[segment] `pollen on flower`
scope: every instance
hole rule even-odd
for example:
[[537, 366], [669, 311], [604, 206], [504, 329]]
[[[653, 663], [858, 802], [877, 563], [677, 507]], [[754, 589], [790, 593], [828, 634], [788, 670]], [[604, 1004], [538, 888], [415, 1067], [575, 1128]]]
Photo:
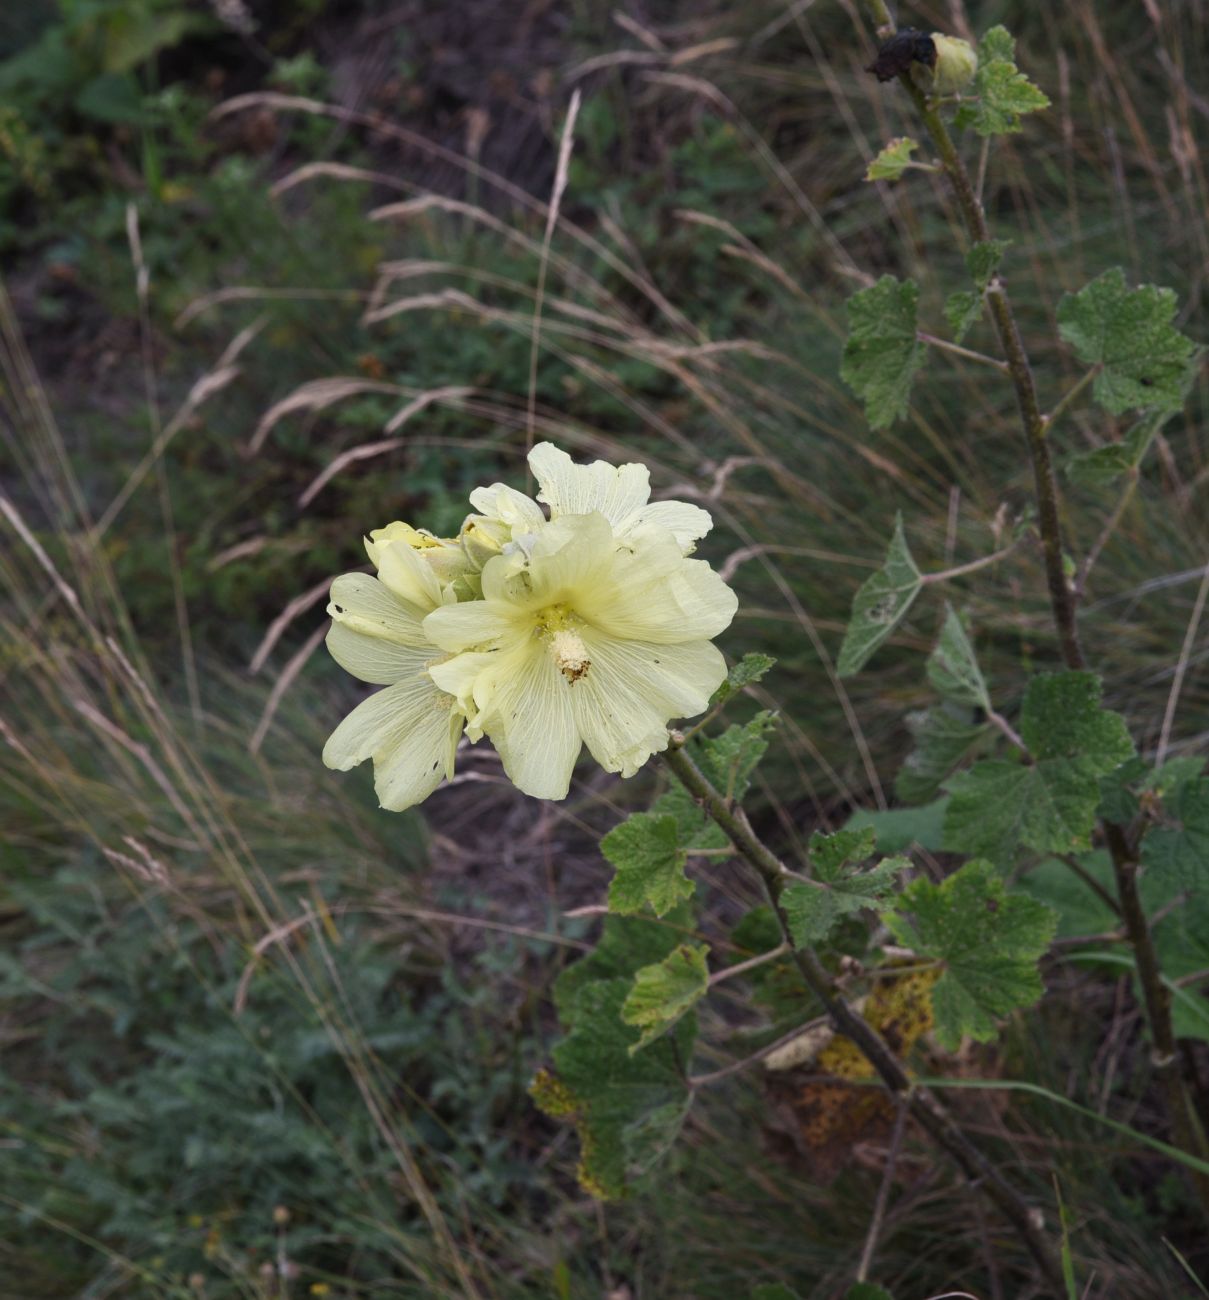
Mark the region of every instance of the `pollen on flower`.
[[534, 634], [544, 640], [560, 672], [572, 684], [584, 677], [591, 665], [586, 646], [578, 629], [583, 621], [566, 605], [556, 604], [540, 611], [536, 616]]

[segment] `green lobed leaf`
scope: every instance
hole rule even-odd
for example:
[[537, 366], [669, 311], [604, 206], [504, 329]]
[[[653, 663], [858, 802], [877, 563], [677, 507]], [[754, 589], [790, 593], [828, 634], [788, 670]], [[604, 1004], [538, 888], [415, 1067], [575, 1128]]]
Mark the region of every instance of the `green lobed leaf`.
[[927, 676], [934, 688], [947, 700], [977, 707], [990, 713], [991, 704], [987, 687], [973, 648], [962, 622], [950, 604], [946, 604], [944, 620], [939, 639], [927, 662]]
[[1087, 848], [1101, 796], [1100, 779], [1133, 755], [1133, 745], [1122, 717], [1100, 707], [1101, 682], [1093, 673], [1071, 672], [1034, 677], [1027, 689], [1021, 715], [1020, 733], [1035, 762], [1029, 763], [987, 759], [948, 782], [952, 797], [945, 820], [944, 841], [946, 849], [989, 857], [1002, 864], [1009, 864], [1020, 846], [1040, 852], [1076, 852]]
[[914, 739], [914, 747], [902, 764], [895, 781], [895, 796], [906, 804], [922, 804], [934, 798], [948, 777], [968, 758], [986, 748], [996, 734], [989, 724], [973, 720], [973, 709], [946, 700], [930, 709], [906, 715], [906, 724]]
[[793, 882], [782, 891], [781, 900], [796, 946], [800, 948], [813, 947], [822, 943], [841, 919], [867, 908], [877, 910], [892, 891], [898, 875], [911, 864], [905, 857], [885, 858], [869, 870], [836, 868], [834, 874], [821, 872], [816, 865], [815, 883]]
[[1110, 443], [1091, 451], [1073, 454], [1065, 463], [1065, 472], [1073, 482], [1095, 487], [1106, 486], [1139, 468], [1156, 435], [1175, 412], [1171, 410], [1150, 411], [1130, 429], [1120, 441]]
[[800, 1300], [799, 1294], [780, 1282], [755, 1286], [751, 1292], [751, 1300]]
[[610, 911], [623, 914], [635, 914], [649, 904], [656, 916], [662, 917], [678, 903], [692, 896], [694, 887], [683, 872], [688, 853], [680, 846], [677, 821], [674, 816], [643, 812], [634, 814], [607, 834], [601, 841], [602, 852], [616, 870], [609, 889], [608, 902]]
[[754, 652], [748, 652], [730, 668], [727, 678], [714, 694], [710, 701], [710, 708], [721, 705], [748, 686], [762, 679], [777, 662], [774, 658], [765, 654]]
[[[1111, 268], [1074, 295], [1066, 294], [1057, 307], [1058, 330], [1084, 363], [1101, 367], [1092, 387], [1095, 398], [1108, 410], [1116, 415], [1132, 409], [1178, 410], [1183, 407], [1192, 364], [1199, 352], [1193, 342], [1171, 324], [1178, 303], [1173, 290], [1150, 285], [1128, 289], [1122, 269]], [[1134, 450], [1139, 460], [1144, 448]]]
[[882, 851], [893, 854], [904, 852], [914, 846], [934, 853], [942, 849], [942, 828], [950, 801], [947, 795], [924, 806], [893, 809], [884, 811], [856, 810], [846, 824], [846, 829], [855, 829], [867, 826], [873, 828]]
[[857, 673], [901, 622], [922, 588], [922, 576], [908, 548], [903, 529], [902, 517], [900, 512], [896, 515], [894, 531], [883, 567], [864, 582], [854, 597], [852, 614], [839, 655], [837, 668], [840, 678]]
[[914, 377], [923, 364], [925, 349], [917, 337], [918, 288], [913, 281], [902, 282], [887, 274], [875, 284], [851, 297], [848, 302], [849, 333], [843, 353], [840, 376], [863, 401], [868, 422], [873, 429], [885, 427], [906, 413]]
[[978, 48], [979, 63], [973, 86], [974, 98], [958, 106], [955, 121], [960, 128], [970, 127], [984, 137], [1021, 131], [1021, 116], [1050, 107], [1049, 98], [1017, 68], [1015, 61], [1015, 41], [1004, 27], [998, 26], [986, 33]]
[[[770, 735], [776, 724], [775, 713], [762, 710], [746, 723], [732, 725], [718, 737], [696, 738], [689, 743], [689, 751], [700, 769], [715, 787], [729, 798], [740, 801], [746, 793], [755, 769], [767, 750]], [[728, 842], [725, 833], [707, 817], [697, 801], [677, 782], [652, 805], [651, 812], [656, 815], [669, 815], [675, 819], [680, 844], [691, 854], [694, 850], [724, 848]]]
[[696, 1034], [694, 1017], [684, 1016], [667, 1038], [636, 1055], [631, 1052], [639, 1033], [620, 1019], [630, 988], [630, 979], [605, 979], [585, 985], [576, 996], [572, 1030], [553, 1050], [554, 1071], [540, 1073], [529, 1091], [545, 1113], [574, 1122], [582, 1144], [578, 1178], [588, 1191], [604, 1200], [625, 1196], [628, 1179], [644, 1171], [668, 1148], [692, 1101], [682, 1073]]
[[919, 955], [940, 961], [944, 969], [932, 992], [937, 1038], [946, 1049], [955, 1051], [966, 1034], [978, 1041], [990, 1041], [996, 1035], [996, 1019], [1016, 1009], [1034, 1005], [1044, 990], [1036, 964], [1053, 939], [1058, 917], [1049, 907], [1024, 894], [1009, 894], [992, 863], [974, 859], [938, 886], [919, 878], [902, 893], [897, 910], [886, 918], [895, 937]]
[[566, 1028], [573, 1026], [578, 998], [583, 989], [590, 984], [622, 978], [628, 982], [638, 969], [661, 960], [693, 930], [692, 912], [683, 903], [661, 920], [640, 916], [609, 915], [605, 917], [600, 939], [592, 952], [565, 968], [554, 983], [553, 995], [561, 1023]]
[[628, 1048], [632, 1054], [647, 1046], [677, 1023], [708, 991], [709, 974], [706, 959], [709, 946], [702, 944], [681, 944], [659, 962], [639, 969], [622, 1008], [622, 1018], [625, 1023], [641, 1030], [640, 1038]]
[[917, 141], [909, 137], [899, 137], [890, 141], [869, 164], [864, 178], [868, 181], [894, 181], [900, 179], [905, 171], [913, 165], [910, 156], [919, 146]]
[[1209, 888], [1209, 778], [1198, 777], [1178, 783], [1172, 798], [1164, 804], [1164, 823], [1150, 830], [1142, 841], [1141, 859], [1145, 868], [1179, 882], [1181, 887], [1196, 894]]
[[960, 343], [968, 331], [981, 316], [984, 305], [984, 294], [991, 280], [997, 271], [1009, 241], [992, 240], [975, 243], [966, 256], [966, 266], [977, 287], [975, 291], [960, 291], [951, 295], [945, 304], [945, 314], [955, 341]]
[[983, 294], [973, 291], [963, 290], [952, 293], [947, 299], [943, 310], [954, 341], [960, 344], [968, 332], [981, 317], [984, 304]]
[[831, 834], [816, 832], [811, 836], [809, 847], [810, 858], [816, 879], [833, 880], [838, 876], [844, 867], [865, 861], [873, 854], [876, 844], [876, 835], [872, 827], [845, 828]]

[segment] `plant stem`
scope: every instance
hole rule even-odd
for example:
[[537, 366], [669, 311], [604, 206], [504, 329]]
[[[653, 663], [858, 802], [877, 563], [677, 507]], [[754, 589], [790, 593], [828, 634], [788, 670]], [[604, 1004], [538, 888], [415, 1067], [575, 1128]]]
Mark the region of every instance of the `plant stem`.
[[[1075, 602], [1065, 571], [1056, 479], [1047, 438], [1047, 422], [1040, 409], [1031, 368], [1002, 279], [996, 277], [988, 287], [986, 296], [1013, 385], [1032, 464], [1047, 582], [1064, 663], [1071, 669], [1083, 668], [1084, 662], [1077, 631]], [[909, 76], [900, 77], [922, 118], [942, 160], [971, 238], [980, 243], [991, 239], [984, 214], [964, 164], [940, 114]]]
[[[1091, 371], [1066, 395], [1048, 421], [1040, 410], [1031, 368], [1005, 286], [997, 277], [987, 289], [987, 299], [1011, 376], [1032, 465], [1051, 607], [1063, 661], [1070, 671], [1086, 667], [1077, 632], [1075, 593], [1066, 579], [1056, 480], [1047, 438], [1048, 427], [1095, 375]], [[1137, 854], [1125, 829], [1107, 821], [1101, 824], [1112, 859], [1122, 917], [1134, 953], [1158, 1069], [1166, 1090], [1173, 1135], [1190, 1152], [1209, 1158], [1209, 1145], [1195, 1115], [1190, 1082], [1178, 1067], [1169, 996], [1162, 982], [1151, 931], [1137, 893]], [[920, 115], [939, 154], [971, 238], [981, 243], [991, 238], [984, 213], [964, 163], [937, 108], [907, 72], [898, 77]], [[865, 0], [880, 35], [893, 26], [885, 0]], [[1197, 1174], [1194, 1184], [1204, 1211], [1209, 1216], [1209, 1179]]]
[[846, 1002], [836, 983], [812, 949], [794, 947], [792, 930], [779, 900], [789, 871], [755, 833], [743, 810], [724, 797], [703, 774], [677, 739], [662, 754], [677, 779], [729, 838], [737, 853], [760, 877], [784, 939], [803, 980], [826, 1011], [836, 1029], [856, 1044], [888, 1090], [902, 1101], [919, 1124], [946, 1151], [971, 1181], [984, 1187], [989, 1197], [1014, 1227], [1050, 1285], [1061, 1292], [1061, 1274], [1026, 1202], [959, 1128], [942, 1103], [929, 1092], [914, 1085], [905, 1068], [872, 1025]]
[[1045, 418], [1047, 432], [1054, 427], [1061, 417], [1076, 401], [1086, 388], [1100, 374], [1101, 366], [1097, 365], [1091, 368], [1060, 400], [1054, 408]]
[[940, 338], [922, 331], [917, 331], [917, 339], [922, 342], [938, 349], [994, 368], [1003, 373], [1008, 373], [1008, 367], [1005, 362]]
[[929, 585], [969, 574], [993, 565], [1012, 554], [1022, 544], [1018, 541], [992, 554], [971, 562], [945, 570], [922, 574], [920, 578], [922, 585]]

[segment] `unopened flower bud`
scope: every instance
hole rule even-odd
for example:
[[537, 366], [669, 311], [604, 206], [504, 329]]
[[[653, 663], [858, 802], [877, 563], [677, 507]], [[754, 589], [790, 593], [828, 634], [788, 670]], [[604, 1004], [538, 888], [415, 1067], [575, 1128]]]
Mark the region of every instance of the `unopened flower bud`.
[[932, 71], [932, 89], [936, 94], [947, 95], [958, 93], [969, 87], [975, 76], [978, 66], [978, 56], [971, 44], [965, 40], [938, 33], [931, 33], [936, 52], [936, 61]]

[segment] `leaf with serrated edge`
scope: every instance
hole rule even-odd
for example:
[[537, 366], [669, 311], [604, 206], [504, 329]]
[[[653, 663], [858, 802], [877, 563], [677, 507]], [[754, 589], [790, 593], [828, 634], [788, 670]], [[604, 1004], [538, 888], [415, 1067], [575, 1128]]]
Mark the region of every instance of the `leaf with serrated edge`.
[[914, 741], [914, 748], [904, 761], [895, 780], [895, 797], [907, 804], [920, 804], [932, 799], [952, 772], [972, 755], [986, 748], [995, 734], [989, 724], [971, 721], [973, 710], [969, 707], [947, 701], [942, 701], [929, 710], [908, 714], [905, 721]]
[[1019, 70], [1015, 63], [1015, 41], [1004, 27], [998, 26], [987, 33], [978, 47], [979, 62], [973, 88], [974, 98], [958, 106], [955, 121], [960, 128], [971, 127], [984, 137], [1021, 131], [1021, 115], [1050, 107], [1049, 98]]
[[857, 673], [901, 622], [922, 588], [922, 576], [908, 548], [903, 529], [902, 517], [900, 512], [896, 517], [894, 531], [883, 567], [864, 582], [854, 597], [852, 614], [839, 655], [837, 668], [840, 678]]
[[966, 1035], [982, 1042], [996, 1037], [996, 1019], [1016, 1009], [1033, 1005], [1044, 991], [1036, 963], [1052, 941], [1057, 921], [1056, 913], [1036, 900], [1023, 894], [1008, 894], [995, 866], [988, 862], [975, 859], [938, 886], [921, 878], [904, 890], [897, 911], [886, 918], [897, 939], [920, 956], [940, 961], [944, 969], [932, 992], [938, 1042], [948, 1050], [955, 1050]]
[[919, 146], [917, 141], [909, 137], [899, 137], [890, 141], [869, 164], [864, 178], [868, 181], [894, 181], [901, 178], [903, 174], [912, 164], [910, 156]]
[[1177, 787], [1174, 797], [1164, 805], [1164, 812], [1177, 825], [1164, 824], [1149, 830], [1142, 842], [1141, 856], [1143, 864], [1156, 874], [1162, 873], [1179, 881], [1182, 887], [1196, 893], [1209, 888], [1209, 777], [1182, 781]]
[[1172, 325], [1177, 303], [1175, 291], [1148, 284], [1129, 290], [1122, 269], [1112, 267], [1077, 293], [1065, 295], [1056, 308], [1059, 332], [1085, 364], [1101, 366], [1093, 384], [1094, 397], [1109, 411], [1117, 415], [1131, 409], [1179, 410], [1183, 406], [1190, 369], [1198, 351], [1194, 343]]
[[1020, 846], [1040, 852], [1076, 852], [1088, 848], [1100, 796], [1100, 779], [1133, 755], [1133, 746], [1123, 718], [1100, 707], [1100, 679], [1085, 671], [1038, 676], [1028, 684], [1019, 731], [1035, 762], [1031, 764], [986, 760], [948, 783], [952, 797], [945, 820], [944, 835], [946, 849], [989, 857], [1006, 866]]
[[830, 835], [814, 834], [810, 844], [810, 857], [813, 873], [812, 883], [792, 882], [784, 890], [780, 899], [797, 947], [810, 947], [820, 944], [842, 918], [866, 908], [877, 908], [893, 887], [898, 874], [910, 864], [906, 858], [887, 858], [869, 870], [861, 871], [857, 865], [870, 857], [874, 851], [875, 837], [871, 827], [845, 829]]
[[[718, 737], [693, 739], [690, 743], [689, 752], [708, 780], [727, 797], [739, 802], [745, 794], [756, 766], [767, 751], [769, 735], [776, 725], [775, 714], [762, 710], [746, 723], [732, 725]], [[652, 805], [651, 812], [657, 815], [670, 815], [676, 820], [680, 842], [691, 854], [695, 850], [724, 848], [728, 842], [725, 833], [706, 816], [700, 804], [677, 782]]]
[[730, 668], [727, 678], [715, 692], [710, 701], [710, 708], [715, 707], [725, 702], [748, 686], [760, 681], [777, 662], [773, 657], [757, 652], [748, 652]]
[[625, 1023], [641, 1030], [640, 1038], [628, 1048], [632, 1055], [664, 1034], [704, 996], [708, 989], [707, 945], [681, 944], [660, 962], [637, 970], [632, 988], [622, 1008], [622, 1018]]
[[540, 1108], [553, 1117], [572, 1120], [580, 1135], [581, 1159], [577, 1174], [584, 1189], [605, 1200], [624, 1196], [633, 1170], [648, 1168], [651, 1152], [638, 1149], [642, 1135], [660, 1151], [666, 1149], [669, 1122], [678, 1126], [691, 1099], [683, 1079], [683, 1062], [688, 1059], [695, 1036], [695, 1017], [684, 1016], [666, 1039], [635, 1055], [630, 1050], [639, 1034], [621, 1020], [621, 1011], [631, 985], [629, 978], [596, 981], [578, 990], [571, 1032], [553, 1050], [554, 1073], [540, 1073], [530, 1091]]
[[918, 287], [911, 281], [901, 282], [888, 274], [871, 286], [855, 294], [848, 302], [849, 335], [845, 345], [841, 367], [841, 377], [863, 400], [869, 425], [875, 429], [885, 427], [907, 412], [914, 376], [923, 364], [925, 350], [917, 336]]
[[601, 850], [616, 872], [609, 889], [608, 901], [610, 911], [625, 914], [639, 913], [647, 903], [657, 916], [662, 916], [679, 902], [692, 896], [693, 886], [683, 872], [687, 854], [680, 844], [676, 819], [672, 816], [638, 812], [610, 831], [601, 842]]
[[822, 943], [841, 919], [865, 909], [877, 909], [892, 891], [898, 875], [911, 864], [907, 858], [886, 858], [871, 869], [842, 874], [829, 883], [792, 882], [782, 892], [781, 903], [789, 922], [795, 945], [799, 948], [813, 947]]

